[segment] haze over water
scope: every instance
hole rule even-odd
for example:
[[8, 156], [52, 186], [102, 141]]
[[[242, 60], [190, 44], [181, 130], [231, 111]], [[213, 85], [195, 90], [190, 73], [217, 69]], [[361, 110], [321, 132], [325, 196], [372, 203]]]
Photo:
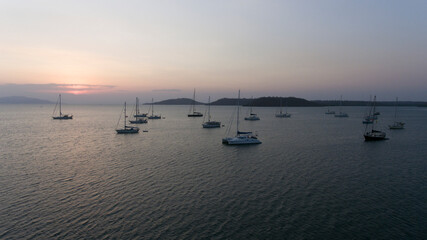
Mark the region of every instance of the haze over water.
[[[140, 127], [149, 131], [133, 135], [116, 135], [115, 128], [122, 106], [64, 105], [63, 112], [75, 114], [73, 120], [57, 121], [51, 120], [53, 105], [13, 105], [1, 104], [0, 109], [0, 239], [93, 239], [112, 238], [171, 239], [203, 238], [226, 239], [423, 239], [427, 234], [425, 225], [427, 194], [426, 187], [427, 126], [427, 109], [412, 107], [399, 108], [399, 116], [406, 124], [406, 129], [397, 131], [386, 131], [389, 140], [381, 142], [364, 142], [362, 118], [366, 109], [362, 107], [345, 107], [345, 111], [351, 116], [347, 119], [339, 119], [324, 114], [325, 108], [287, 108], [293, 115], [288, 119], [274, 118], [275, 108], [253, 108], [262, 120], [254, 122], [241, 121], [241, 130], [257, 130], [262, 144], [254, 146], [236, 147], [220, 144], [226, 129], [201, 129], [202, 118], [187, 118], [188, 106], [155, 106], [155, 111], [166, 118], [152, 121]], [[235, 108], [212, 106], [212, 116], [227, 126]], [[379, 129], [384, 129], [393, 121], [394, 107], [380, 107]], [[247, 114], [247, 108], [242, 108], [241, 115]]]

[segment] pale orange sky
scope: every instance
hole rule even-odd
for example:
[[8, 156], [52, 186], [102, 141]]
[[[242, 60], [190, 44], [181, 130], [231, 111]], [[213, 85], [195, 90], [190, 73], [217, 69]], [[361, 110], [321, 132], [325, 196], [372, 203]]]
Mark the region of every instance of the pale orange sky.
[[333, 99], [342, 94], [347, 95], [347, 99], [364, 99], [371, 94], [383, 95], [383, 99], [394, 99], [398, 94], [401, 99], [416, 100], [426, 100], [427, 84], [427, 21], [425, 13], [427, 1], [389, 1], [385, 4], [371, 1], [328, 1], [130, 1], [125, 4], [118, 1], [25, 1], [0, 2], [0, 97], [9, 94], [43, 97], [41, 93], [65, 92], [76, 94], [95, 94], [102, 99], [114, 95], [130, 96], [140, 94], [149, 98], [190, 97], [194, 87], [203, 99], [210, 95], [221, 97], [228, 96], [240, 88], [245, 93], [256, 96], [277, 95], [290, 95], [313, 99]]

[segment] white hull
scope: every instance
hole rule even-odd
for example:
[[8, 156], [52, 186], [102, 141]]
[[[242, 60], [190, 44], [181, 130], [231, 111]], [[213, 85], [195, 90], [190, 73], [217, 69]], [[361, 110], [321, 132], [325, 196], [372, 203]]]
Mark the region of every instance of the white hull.
[[235, 137], [223, 138], [222, 142], [223, 144], [232, 145], [244, 145], [257, 144], [261, 144], [261, 140], [260, 142], [256, 137], [252, 136], [237, 136]]
[[401, 122], [396, 122], [392, 125], [389, 125], [389, 129], [404, 129], [404, 127], [405, 123]]
[[210, 122], [206, 122], [202, 124], [203, 128], [220, 128], [221, 126], [221, 122], [212, 121]]
[[260, 120], [260, 119], [256, 114], [252, 114], [248, 117], [243, 118], [246, 120], [253, 121]]
[[199, 112], [194, 112], [190, 114], [188, 114], [188, 117], [203, 117], [203, 114]]

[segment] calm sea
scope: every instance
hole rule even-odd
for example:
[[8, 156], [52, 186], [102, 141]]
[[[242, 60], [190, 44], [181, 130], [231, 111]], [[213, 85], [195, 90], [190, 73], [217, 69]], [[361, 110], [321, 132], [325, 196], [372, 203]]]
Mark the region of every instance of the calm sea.
[[[166, 118], [139, 126], [149, 131], [133, 135], [117, 135], [115, 129], [122, 106], [63, 105], [64, 112], [74, 114], [74, 119], [61, 121], [50, 119], [54, 105], [0, 105], [0, 239], [276, 239], [422, 239], [427, 237], [427, 108], [403, 107], [399, 109], [400, 120], [406, 122], [406, 130], [387, 131], [385, 127], [393, 121], [394, 107], [380, 107], [379, 128], [386, 130], [389, 140], [381, 142], [364, 142], [362, 118], [366, 107], [345, 107], [350, 118], [340, 119], [324, 114], [326, 108], [289, 108], [291, 119], [274, 118], [277, 108], [253, 108], [262, 120], [254, 122], [241, 121], [241, 130], [256, 130], [263, 144], [252, 146], [226, 146], [221, 143], [226, 127], [219, 129], [202, 129], [203, 118], [187, 118], [189, 106], [156, 106], [155, 110]], [[227, 126], [235, 107], [213, 107], [211, 111], [214, 120], [218, 120]], [[240, 112], [245, 116], [247, 108]]]

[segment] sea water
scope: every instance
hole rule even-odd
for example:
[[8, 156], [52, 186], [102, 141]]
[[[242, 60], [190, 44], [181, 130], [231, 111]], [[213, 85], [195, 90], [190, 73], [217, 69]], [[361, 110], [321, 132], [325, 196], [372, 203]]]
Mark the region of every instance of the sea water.
[[[156, 106], [154, 110], [165, 118], [138, 126], [145, 131], [132, 135], [117, 135], [114, 128], [123, 126], [123, 121], [118, 122], [123, 106], [103, 105], [63, 105], [64, 112], [74, 114], [73, 120], [51, 120], [53, 105], [14, 105], [2, 104], [0, 108], [0, 239], [201, 239], [205, 238], [220, 239], [421, 239], [427, 237], [427, 188], [427, 108], [401, 107], [398, 111], [399, 120], [406, 122], [405, 130], [387, 130], [387, 125], [393, 123], [394, 107], [381, 107], [377, 128], [386, 131], [389, 140], [378, 142], [365, 142], [363, 136], [366, 127], [362, 124], [365, 107], [344, 107], [350, 118], [336, 118], [332, 115], [325, 115], [326, 108], [288, 108], [292, 118], [275, 118], [276, 108], [252, 108], [261, 117], [260, 121], [240, 121], [240, 131], [256, 131], [263, 144], [250, 146], [228, 146], [221, 143], [236, 107], [211, 106], [212, 119], [222, 122], [225, 126], [217, 129], [202, 129], [203, 118], [187, 118], [189, 106]], [[247, 115], [247, 108], [242, 108], [240, 117]], [[229, 135], [235, 134], [235, 121]], [[205, 111], [204, 106], [198, 106], [198, 111]]]

